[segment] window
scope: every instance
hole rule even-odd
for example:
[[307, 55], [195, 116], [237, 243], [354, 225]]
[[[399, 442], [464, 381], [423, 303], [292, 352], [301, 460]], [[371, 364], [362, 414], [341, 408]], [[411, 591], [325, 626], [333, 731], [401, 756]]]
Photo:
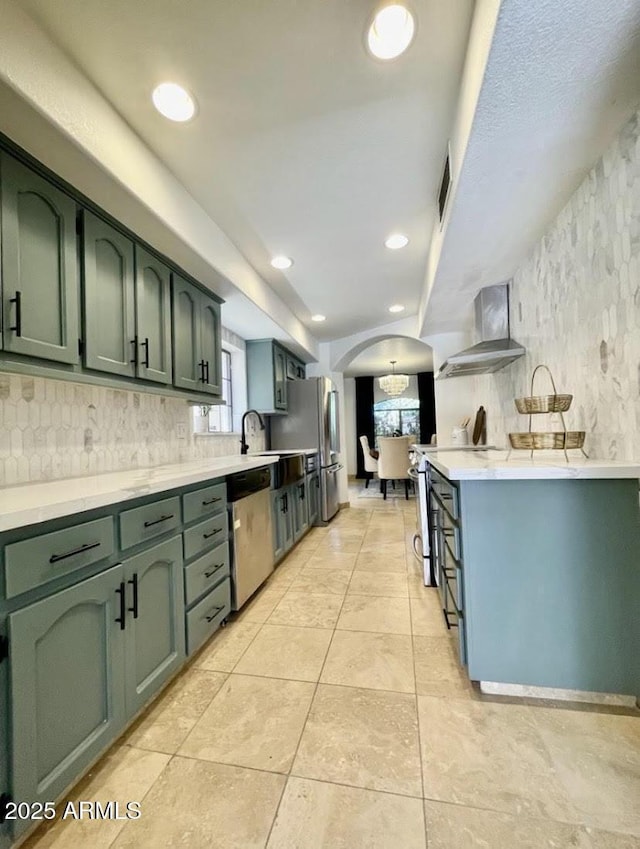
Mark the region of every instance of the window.
[[232, 393], [231, 382], [231, 353], [223, 348], [221, 361], [222, 373], [222, 397], [227, 405], [217, 405], [211, 407], [208, 415], [208, 432], [229, 433], [233, 431]]
[[410, 435], [419, 440], [420, 431], [419, 402], [418, 398], [400, 397], [383, 399], [374, 404], [374, 424], [376, 441], [379, 436]]

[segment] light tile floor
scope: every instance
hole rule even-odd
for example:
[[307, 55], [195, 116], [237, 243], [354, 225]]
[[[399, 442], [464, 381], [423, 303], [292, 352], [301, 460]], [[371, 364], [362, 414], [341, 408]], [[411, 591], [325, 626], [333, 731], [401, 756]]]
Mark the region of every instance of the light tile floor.
[[28, 841], [29, 849], [108, 849], [178, 847], [200, 849], [460, 849], [640, 849], [640, 714], [616, 709], [484, 698], [461, 671], [440, 614], [436, 591], [425, 589], [411, 547], [415, 518], [415, 502], [391, 495], [386, 502], [352, 491], [352, 508], [341, 512], [327, 529], [313, 529], [284, 561], [258, 595], [204, 649], [174, 683], [73, 792], [71, 799], [141, 801], [142, 817], [134, 822], [57, 822]]

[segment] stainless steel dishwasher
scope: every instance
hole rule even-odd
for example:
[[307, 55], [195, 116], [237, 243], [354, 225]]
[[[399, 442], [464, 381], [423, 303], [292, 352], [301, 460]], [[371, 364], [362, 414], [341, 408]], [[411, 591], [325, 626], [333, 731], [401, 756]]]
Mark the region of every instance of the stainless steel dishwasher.
[[232, 610], [238, 610], [268, 577], [273, 571], [274, 567], [270, 485], [271, 477], [270, 467], [260, 467], [231, 475], [227, 482], [227, 492], [231, 515], [231, 525], [233, 532], [232, 583]]

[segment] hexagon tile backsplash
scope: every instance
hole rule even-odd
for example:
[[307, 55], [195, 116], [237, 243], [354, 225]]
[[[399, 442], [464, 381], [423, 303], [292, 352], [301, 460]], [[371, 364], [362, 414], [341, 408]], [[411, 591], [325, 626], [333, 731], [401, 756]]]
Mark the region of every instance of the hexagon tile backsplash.
[[[571, 198], [548, 231], [514, 275], [510, 291], [511, 335], [528, 349], [525, 357], [495, 374], [476, 379], [474, 395], [476, 406], [483, 404], [488, 412], [488, 442], [501, 446], [506, 445], [508, 432], [527, 430], [528, 418], [517, 414], [513, 398], [529, 394], [532, 369], [539, 363], [546, 363], [553, 371], [558, 391], [573, 394], [574, 400], [566, 418], [568, 428], [587, 431], [585, 448], [593, 458], [631, 460], [640, 457], [640, 111], [625, 126]], [[533, 429], [556, 430], [561, 428], [546, 416], [533, 417]], [[536, 395], [552, 392], [543, 377], [536, 387]]]
[[[240, 453], [238, 436], [193, 437], [191, 409], [182, 399], [12, 374], [0, 374], [0, 486], [159, 465]], [[187, 438], [177, 438], [178, 424], [185, 424]]]

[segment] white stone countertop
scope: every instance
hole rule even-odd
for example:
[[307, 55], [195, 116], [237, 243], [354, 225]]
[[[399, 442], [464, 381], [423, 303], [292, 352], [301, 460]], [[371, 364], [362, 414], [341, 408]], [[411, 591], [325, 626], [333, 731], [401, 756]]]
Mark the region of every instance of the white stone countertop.
[[275, 457], [294, 454], [298, 454], [311, 455], [320, 453], [318, 448], [301, 448], [299, 449], [287, 449], [263, 451], [250, 452], [248, 456], [275, 456]]
[[568, 464], [562, 451], [535, 451], [532, 459], [529, 451], [512, 451], [509, 460], [507, 449], [479, 451], [451, 450], [433, 451], [434, 445], [413, 445], [416, 451], [422, 453], [433, 467], [451, 480], [568, 479], [640, 479], [640, 462], [629, 462], [609, 460], [586, 459], [578, 452], [570, 450]]
[[241, 471], [272, 464], [277, 461], [277, 456], [264, 457], [232, 455], [227, 457], [221, 457], [126, 471], [108, 473], [0, 488], [0, 532], [74, 514], [93, 509], [221, 477]]

